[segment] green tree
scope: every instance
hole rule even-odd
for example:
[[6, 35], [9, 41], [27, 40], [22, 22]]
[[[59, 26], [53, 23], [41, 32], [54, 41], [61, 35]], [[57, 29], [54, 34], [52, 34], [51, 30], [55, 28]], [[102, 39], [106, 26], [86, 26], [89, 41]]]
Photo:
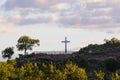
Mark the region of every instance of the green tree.
[[58, 69], [56, 69], [56, 66], [51, 63], [51, 64], [47, 65], [43, 64], [43, 66], [42, 64], [44, 75], [45, 73], [44, 80], [66, 80], [66, 76], [63, 72]]
[[115, 72], [114, 74], [113, 72], [110, 78], [110, 80], [120, 80], [120, 76], [118, 72]]
[[66, 73], [66, 79], [64, 80], [87, 80], [87, 76], [85, 70], [85, 69], [80, 68], [71, 62], [69, 63], [67, 63], [65, 68], [63, 72], [64, 72], [65, 75]]
[[14, 74], [15, 70], [14, 65], [15, 67], [15, 61], [9, 61], [7, 62], [0, 62], [0, 80], [12, 80], [17, 76]]
[[95, 71], [95, 80], [104, 80], [105, 73], [101, 71]]
[[106, 39], [103, 40], [107, 43], [105, 44], [112, 45], [120, 45], [120, 40], [114, 37], [110, 40]]
[[16, 46], [17, 47], [19, 51], [23, 51], [24, 49], [24, 53], [27, 54], [27, 50], [32, 50], [32, 49], [35, 45], [39, 46], [39, 40], [37, 39], [33, 39], [28, 36], [21, 36], [18, 40], [18, 42]]
[[4, 58], [8, 58], [8, 61], [14, 53], [14, 50], [13, 49], [15, 48], [11, 47], [7, 47], [9, 48], [5, 48], [2, 52], [2, 57]]
[[43, 77], [44, 73], [40, 70], [39, 69], [37, 65], [38, 64], [34, 64], [29, 62], [25, 64], [20, 68], [17, 68], [15, 74], [16, 72], [17, 78], [16, 76], [16, 80], [43, 80]]

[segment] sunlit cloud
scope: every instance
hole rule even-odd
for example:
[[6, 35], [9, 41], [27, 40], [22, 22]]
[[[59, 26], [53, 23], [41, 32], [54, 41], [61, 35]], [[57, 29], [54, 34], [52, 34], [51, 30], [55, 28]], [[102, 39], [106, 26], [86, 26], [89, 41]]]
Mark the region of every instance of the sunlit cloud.
[[[74, 28], [89, 29], [101, 30], [105, 29], [105, 30], [113, 28], [118, 28], [120, 21], [120, 1], [118, 0], [97, 0], [59, 0], [51, 0], [53, 1], [45, 0], [7, 0], [1, 7], [3, 12], [8, 12], [6, 13], [12, 12], [11, 14], [7, 14], [7, 18], [3, 17], [6, 15], [4, 14], [2, 15], [3, 19], [0, 19], [0, 23], [9, 23], [21, 26], [24, 25], [41, 24], [51, 24], [53, 23], [58, 24], [61, 26], [69, 28], [70, 27]], [[14, 12], [14, 15], [10, 15], [13, 14]], [[16, 11], [16, 15], [15, 13]]]
[[70, 4], [64, 3], [60, 3], [56, 4], [50, 8], [54, 9], [53, 10], [59, 11], [67, 9], [70, 7]]
[[0, 23], [5, 23], [6, 21], [4, 18], [0, 17]]
[[0, 33], [13, 33], [14, 31], [10, 29], [4, 27], [0, 27]]

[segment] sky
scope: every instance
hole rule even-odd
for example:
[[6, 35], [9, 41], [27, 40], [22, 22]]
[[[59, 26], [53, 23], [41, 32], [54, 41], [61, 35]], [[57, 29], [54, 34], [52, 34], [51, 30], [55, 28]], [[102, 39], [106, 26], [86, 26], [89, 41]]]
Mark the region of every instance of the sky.
[[[36, 47], [33, 51], [59, 51], [64, 50], [64, 44], [60, 42], [63, 41], [65, 37], [65, 36], [72, 42], [68, 44], [68, 50], [72, 51], [77, 50], [77, 51], [82, 47], [86, 46], [89, 44], [100, 44], [104, 43], [103, 39], [109, 39], [113, 37], [120, 39], [120, 0], [0, 0], [0, 51], [1, 51], [7, 47], [11, 47], [11, 46], [15, 47], [20, 36], [26, 35], [32, 37], [30, 38], [35, 38], [40, 40], [40, 47]], [[16, 52], [19, 53], [21, 52]]]

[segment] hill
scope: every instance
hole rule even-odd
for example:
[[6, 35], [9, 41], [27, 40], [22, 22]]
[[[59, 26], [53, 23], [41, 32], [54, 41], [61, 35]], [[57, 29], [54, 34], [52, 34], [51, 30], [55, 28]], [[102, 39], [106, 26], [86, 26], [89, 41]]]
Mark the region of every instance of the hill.
[[44, 53], [38, 52], [34, 52], [30, 54], [27, 54], [23, 55], [19, 54], [19, 57], [14, 60], [9, 60], [5, 62], [0, 62], [0, 76], [1, 74], [0, 80], [120, 80], [120, 40], [116, 39], [118, 38], [113, 38], [109, 40], [105, 40], [105, 43], [103, 44], [91, 44], [87, 46], [80, 49], [79, 51], [71, 53], [72, 54], [65, 54], [58, 51], [57, 54], [53, 54], [57, 52], [54, 52], [48, 55], [45, 51]]
[[[28, 62], [36, 63], [39, 67], [40, 68], [41, 68], [40, 65], [41, 67], [43, 63], [49, 65], [51, 63], [55, 65], [57, 69], [63, 69], [67, 63], [68, 62], [70, 61], [77, 65], [78, 67], [85, 68], [88, 75], [89, 80], [93, 77], [94, 71], [101, 70], [105, 72], [106, 73], [110, 73], [115, 72], [115, 71], [120, 69], [120, 41], [118, 39], [114, 38], [110, 39], [112, 40], [105, 40], [105, 43], [100, 45], [95, 44], [91, 44], [83, 48], [78, 51], [71, 54], [52, 54], [40, 53], [34, 54], [36, 53], [32, 53], [29, 55], [19, 55], [19, 58], [16, 58], [17, 63], [16, 66], [19, 67]], [[108, 74], [106, 78], [111, 75]]]

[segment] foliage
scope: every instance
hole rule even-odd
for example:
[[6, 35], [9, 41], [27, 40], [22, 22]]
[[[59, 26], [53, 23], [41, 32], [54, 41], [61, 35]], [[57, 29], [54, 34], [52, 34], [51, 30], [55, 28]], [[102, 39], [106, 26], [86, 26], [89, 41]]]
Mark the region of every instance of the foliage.
[[[77, 54], [67, 54], [67, 56], [62, 54], [58, 54], [59, 57], [54, 56], [56, 55], [50, 54], [52, 55], [44, 54], [41, 56], [38, 54], [27, 55], [20, 55], [20, 57], [15, 60], [8, 60], [7, 62], [0, 62], [0, 80], [85, 80], [89, 79], [91, 75], [95, 74], [94, 79], [91, 80], [104, 80], [105, 77], [105, 79], [114, 80], [119, 80], [120, 78], [119, 72], [116, 72], [115, 71], [119, 69], [120, 69], [120, 61], [119, 57], [115, 59], [109, 59], [104, 61], [94, 60], [93, 58], [93, 60], [89, 58], [89, 55], [87, 57], [84, 54], [103, 54], [108, 53], [119, 52], [120, 50], [120, 40], [119, 40], [116, 38], [111, 38], [113, 39], [109, 40], [106, 39], [104, 44], [100, 45], [96, 44], [91, 44], [86, 47], [82, 48]], [[39, 40], [37, 39], [32, 39], [28, 36], [21, 36], [18, 40], [17, 47], [19, 51], [24, 51], [25, 54], [27, 53], [27, 50], [32, 50], [32, 49], [35, 45], [39, 46]], [[2, 51], [2, 54], [3, 58], [7, 58], [10, 59], [13, 54], [14, 54], [13, 47], [9, 47]], [[67, 63], [68, 60], [73, 61]], [[100, 63], [103, 63], [102, 68]], [[78, 53], [85, 53], [81, 55]], [[111, 75], [111, 71], [116, 73], [112, 73]], [[103, 72], [102, 71], [105, 70], [105, 73]], [[100, 70], [100, 71], [96, 71], [96, 70]], [[106, 73], [107, 71], [108, 73], [107, 75]], [[91, 73], [89, 71], [90, 69]], [[87, 74], [86, 72], [87, 70]], [[109, 79], [108, 77], [109, 75]]]
[[71, 63], [67, 63], [65, 68], [63, 72], [64, 72], [65, 75], [66, 73], [66, 80], [87, 80], [87, 76], [85, 70], [85, 69], [80, 68], [74, 64], [70, 62]]
[[95, 80], [104, 80], [105, 73], [101, 71], [94, 71], [95, 73]]
[[2, 57], [4, 58], [8, 58], [9, 60], [14, 53], [13, 47], [7, 47], [9, 48], [5, 48], [2, 52]]
[[110, 40], [107, 39], [103, 40], [107, 43], [104, 43], [108, 45], [115, 46], [120, 45], [120, 40], [114, 37]]
[[[55, 65], [52, 63], [48, 64], [48, 65], [43, 63], [42, 68], [43, 69], [38, 68], [41, 66], [39, 66], [35, 63], [33, 63], [29, 62], [25, 64], [20, 67], [16, 67], [16, 61], [14, 60], [10, 60], [6, 62], [0, 62], [0, 80], [89, 80], [89, 76], [86, 73], [85, 69], [81, 68], [77, 66], [71, 62], [68, 62], [63, 69], [57, 69]], [[106, 80], [104, 79], [105, 75], [111, 76], [107, 79], [110, 80], [119, 80], [120, 78], [119, 72], [118, 71], [114, 73], [107, 75], [109, 74], [106, 74], [100, 70], [101, 71], [94, 71], [95, 75], [95, 77], [91, 79], [94, 80]]]
[[114, 73], [113, 72], [110, 78], [110, 80], [120, 80], [120, 76], [117, 71]]
[[35, 64], [33, 64], [29, 62], [29, 63], [24, 64], [21, 68], [17, 68], [16, 70], [17, 78], [15, 79], [20, 80], [41, 80], [44, 78], [42, 78], [44, 74], [43, 73], [41, 70], [39, 70], [38, 66]]
[[74, 59], [72, 61], [82, 68], [87, 68], [88, 64], [88, 59], [83, 55], [79, 55], [77, 56], [71, 59]]
[[56, 68], [52, 63], [48, 65], [43, 64], [43, 71], [45, 75], [44, 78], [44, 80], [65, 80], [66, 76], [67, 75], [63, 74], [63, 72], [58, 69], [56, 69]]
[[89, 45], [85, 47], [80, 49], [79, 52], [79, 53], [90, 54], [106, 54], [110, 53], [119, 52], [120, 50], [120, 40], [116, 38], [113, 37], [113, 38], [109, 40], [107, 39], [103, 40], [106, 42], [103, 44], [99, 44], [101, 45], [95, 44], [89, 44]]
[[21, 51], [24, 50], [24, 53], [27, 54], [27, 50], [32, 50], [32, 48], [36, 45], [40, 46], [39, 45], [39, 40], [37, 39], [33, 39], [28, 36], [21, 36], [18, 40], [18, 42], [16, 46], [20, 52]]
[[106, 69], [112, 72], [113, 72], [120, 68], [120, 65], [118, 61], [114, 59], [109, 59], [105, 61], [105, 65]]
[[14, 74], [15, 68], [14, 69], [15, 62], [14, 61], [10, 61], [8, 62], [0, 62], [0, 80], [10, 80], [11, 78], [11, 80], [17, 76]]
[[14, 60], [12, 61], [4, 62], [0, 62], [0, 80], [87, 80], [87, 76], [85, 70], [85, 69], [80, 68], [74, 64], [72, 63], [70, 63], [66, 64], [66, 66], [63, 70], [57, 69], [56, 68], [52, 63], [48, 65], [44, 64], [43, 65], [42, 67], [44, 68], [42, 70], [38, 68], [37, 64], [35, 63], [33, 63], [29, 62], [20, 67], [15, 67], [16, 63]]

